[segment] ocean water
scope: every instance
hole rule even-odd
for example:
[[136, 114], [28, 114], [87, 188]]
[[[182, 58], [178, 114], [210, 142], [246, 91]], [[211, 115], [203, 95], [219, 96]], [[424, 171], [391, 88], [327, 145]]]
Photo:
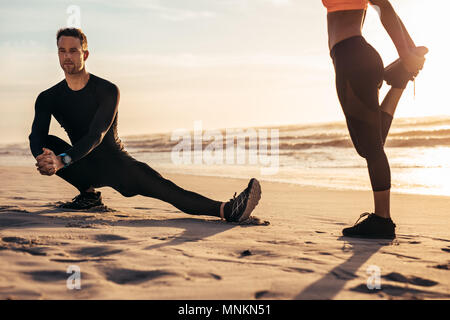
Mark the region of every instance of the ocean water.
[[[166, 173], [175, 173], [244, 178], [256, 177], [261, 180], [285, 182], [311, 186], [339, 189], [371, 190], [365, 159], [359, 157], [354, 149], [344, 122], [334, 122], [308, 125], [297, 125], [263, 128], [242, 128], [241, 132], [220, 130], [214, 132], [202, 131], [181, 132], [122, 137], [126, 149], [133, 157], [148, 164], [156, 170]], [[425, 118], [415, 118], [395, 119], [388, 137], [385, 148], [391, 166], [392, 186], [393, 192], [450, 196], [450, 117], [429, 117]], [[34, 159], [29, 151], [28, 142], [14, 144], [0, 145], [0, 166], [26, 165], [34, 166]]]

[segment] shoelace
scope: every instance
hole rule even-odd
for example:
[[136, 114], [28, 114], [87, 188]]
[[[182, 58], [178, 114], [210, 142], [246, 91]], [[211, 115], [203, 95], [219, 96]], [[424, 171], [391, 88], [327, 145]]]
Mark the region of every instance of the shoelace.
[[237, 192], [234, 193], [233, 197], [234, 198], [229, 200], [232, 201], [231, 212], [230, 216], [232, 217], [236, 215], [234, 213], [239, 212], [240, 206], [244, 204], [245, 201], [241, 199], [243, 198], [245, 199], [246, 194], [244, 190], [243, 192], [236, 197]]
[[361, 214], [357, 221], [356, 221], [354, 225], [356, 225], [359, 221], [361, 219], [366, 216], [368, 216], [372, 214], [370, 213], [366, 212], [362, 214]]
[[232, 201], [231, 210], [231, 216], [234, 216], [235, 209], [233, 205], [237, 202], [236, 201], [237, 197], [236, 199], [237, 192], [235, 192], [233, 196], [233, 197], [234, 198], [229, 200]]
[[79, 197], [80, 199], [82, 195], [81, 196], [81, 192], [80, 194], [76, 196], [71, 200], [74, 201], [78, 201]]
[[92, 202], [93, 201], [97, 201], [97, 199], [93, 198], [92, 199], [84, 197], [83, 196], [80, 192], [80, 194], [76, 196], [72, 199], [73, 202], [88, 203]]

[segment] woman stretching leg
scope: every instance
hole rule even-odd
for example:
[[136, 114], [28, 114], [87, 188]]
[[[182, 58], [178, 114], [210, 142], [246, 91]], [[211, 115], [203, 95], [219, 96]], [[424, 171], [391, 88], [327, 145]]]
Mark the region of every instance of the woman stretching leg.
[[422, 69], [425, 60], [424, 55], [428, 50], [424, 47], [416, 47], [388, 0], [370, 0], [371, 5], [377, 6], [381, 21], [395, 45], [400, 56], [402, 68], [398, 68], [398, 73], [391, 83], [392, 87], [381, 104], [379, 104], [379, 90], [382, 84], [385, 72], [381, 58], [376, 50], [364, 40], [361, 32], [369, 0], [321, 0], [328, 10], [327, 18], [330, 54], [333, 61], [336, 74], [336, 87], [339, 100], [345, 116], [348, 129], [355, 148], [359, 155], [366, 159], [374, 197], [375, 210], [373, 214], [364, 213], [361, 217], [368, 214], [368, 218], [352, 227], [343, 230], [344, 236], [349, 236], [371, 238], [395, 238], [395, 225], [390, 217], [390, 196], [391, 180], [389, 163], [384, 150], [384, 144], [387, 137], [397, 104], [408, 81]]

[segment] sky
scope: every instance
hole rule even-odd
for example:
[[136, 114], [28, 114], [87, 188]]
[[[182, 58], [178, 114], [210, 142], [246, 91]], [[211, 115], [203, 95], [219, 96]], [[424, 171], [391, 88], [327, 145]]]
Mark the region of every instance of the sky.
[[[62, 80], [64, 76], [58, 63], [55, 34], [58, 29], [74, 22], [74, 12], [67, 10], [72, 6], [78, 6], [81, 27], [87, 36], [90, 55], [87, 61], [87, 71], [115, 83], [121, 90], [119, 110], [119, 136], [175, 131], [180, 128], [193, 129], [194, 121], [201, 120], [203, 129], [299, 124], [315, 122], [344, 121], [334, 85], [334, 71], [327, 44], [326, 11], [320, 0], [144, 0], [113, 1], [100, 0], [80, 1], [22, 0], [10, 1], [0, 0], [0, 113], [0, 143], [27, 142], [34, 114], [34, 102], [39, 93]], [[414, 117], [436, 115], [450, 115], [450, 105], [447, 95], [447, 80], [450, 69], [447, 60], [448, 51], [447, 16], [450, 6], [446, 0], [423, 1], [419, 0], [391, 0], [392, 4], [403, 21], [417, 45], [427, 45], [430, 50], [425, 67], [416, 81], [416, 94], [414, 98], [412, 84], [406, 90], [397, 111], [398, 117]], [[375, 10], [370, 7], [363, 31], [365, 38], [378, 50], [386, 66], [398, 57], [396, 51]], [[53, 118], [50, 132], [64, 137], [64, 132]], [[381, 96], [387, 92], [384, 85]]]

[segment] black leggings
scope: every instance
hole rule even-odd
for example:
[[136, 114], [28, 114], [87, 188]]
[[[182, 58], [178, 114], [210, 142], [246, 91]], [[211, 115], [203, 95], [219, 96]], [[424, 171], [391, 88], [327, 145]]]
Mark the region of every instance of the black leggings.
[[360, 156], [366, 159], [373, 191], [382, 191], [390, 189], [391, 183], [390, 167], [384, 149], [384, 144], [392, 122], [392, 116], [380, 109], [379, 100], [379, 90], [382, 86], [384, 69], [382, 60], [377, 51], [360, 36], [356, 36], [344, 40], [336, 44], [330, 52], [333, 61], [336, 74], [336, 86], [339, 99], [346, 118], [347, 126], [354, 146]]
[[[56, 174], [60, 177], [74, 186], [81, 192], [85, 191], [91, 187], [97, 188], [106, 186], [110, 186], [126, 197], [131, 197], [136, 195], [140, 195], [159, 199], [169, 203], [185, 213], [197, 215], [204, 215], [219, 216], [221, 202], [212, 200], [196, 193], [185, 190], [179, 187], [172, 182], [164, 178], [156, 171], [147, 165], [146, 163], [140, 162], [130, 156], [126, 151], [106, 152], [94, 150], [85, 157], [65, 168], [58, 170]], [[45, 147], [51, 150], [57, 155], [71, 148], [71, 145], [56, 136], [48, 135], [46, 140]]]

